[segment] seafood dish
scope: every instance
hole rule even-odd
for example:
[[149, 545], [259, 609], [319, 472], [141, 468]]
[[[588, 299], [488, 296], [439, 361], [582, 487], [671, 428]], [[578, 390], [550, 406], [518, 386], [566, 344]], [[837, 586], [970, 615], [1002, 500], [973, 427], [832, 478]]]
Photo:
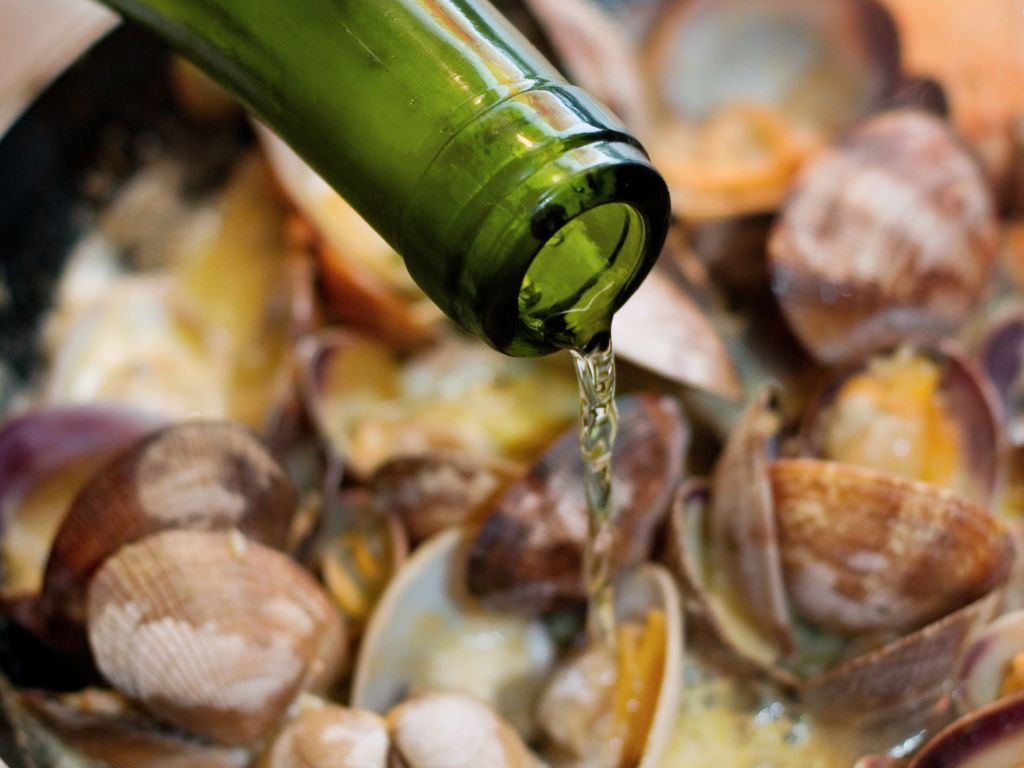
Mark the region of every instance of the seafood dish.
[[1024, 765], [1024, 52], [1024, 13], [1009, 0], [493, 0], [564, 75], [606, 103], [641, 141], [672, 190], [672, 231], [654, 270], [611, 324], [618, 380], [610, 501], [614, 523], [603, 563], [614, 589], [604, 640], [594, 628], [588, 495], [580, 446], [581, 393], [568, 351], [535, 358], [507, 358], [455, 327], [415, 285], [398, 254], [293, 151], [199, 70], [130, 23], [113, 30], [48, 87], [0, 140], [0, 764], [23, 768], [1013, 768]]

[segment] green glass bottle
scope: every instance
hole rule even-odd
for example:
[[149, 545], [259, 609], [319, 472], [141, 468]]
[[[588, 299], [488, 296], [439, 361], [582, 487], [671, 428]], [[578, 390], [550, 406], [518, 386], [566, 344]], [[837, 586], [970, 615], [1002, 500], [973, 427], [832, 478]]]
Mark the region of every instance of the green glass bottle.
[[104, 0], [107, 4], [158, 32], [233, 92], [304, 157], [402, 255], [413, 278], [451, 318], [501, 351], [515, 355], [541, 354], [562, 347], [584, 347], [608, 328], [612, 315], [639, 284], [658, 256], [669, 223], [668, 189], [639, 146], [612, 114], [579, 88], [569, 85], [486, 0]]

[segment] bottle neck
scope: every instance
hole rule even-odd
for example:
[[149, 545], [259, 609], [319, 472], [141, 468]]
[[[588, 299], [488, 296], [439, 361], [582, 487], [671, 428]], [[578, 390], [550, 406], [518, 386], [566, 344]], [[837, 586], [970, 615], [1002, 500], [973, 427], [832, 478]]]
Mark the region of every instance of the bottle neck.
[[[536, 354], [574, 343], [537, 313], [550, 305], [563, 318], [574, 287], [594, 284], [607, 264], [610, 300], [593, 305], [606, 313], [618, 307], [653, 262], [665, 234], [669, 206], [666, 186], [613, 116], [580, 90], [567, 86], [549, 64], [484, 0], [103, 0], [158, 32], [229, 88], [316, 169], [403, 256], [412, 275], [434, 301], [465, 328], [510, 354]], [[529, 313], [522, 317], [520, 297], [532, 262], [572, 219], [619, 201], [637, 209], [640, 245], [587, 258], [558, 258], [541, 272], [543, 301], [521, 304]], [[598, 248], [615, 247], [592, 235], [610, 227], [596, 223], [576, 227]], [[581, 308], [568, 326], [575, 332], [584, 326]]]

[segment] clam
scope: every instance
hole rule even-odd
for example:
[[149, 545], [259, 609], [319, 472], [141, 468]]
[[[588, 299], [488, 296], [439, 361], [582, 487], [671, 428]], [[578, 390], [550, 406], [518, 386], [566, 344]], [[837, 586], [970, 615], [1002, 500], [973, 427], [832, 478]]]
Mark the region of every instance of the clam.
[[664, 114], [651, 143], [652, 154], [663, 170], [673, 192], [673, 208], [686, 219], [698, 221], [774, 210], [784, 197], [795, 173], [832, 134], [849, 126], [857, 118], [884, 104], [899, 84], [899, 44], [892, 20], [882, 5], [872, 0], [848, 0], [810, 4], [796, 0], [676, 0], [663, 4], [645, 51], [646, 65]]
[[961, 653], [996, 610], [1013, 561], [1013, 547], [1004, 527], [974, 502], [925, 483], [848, 464], [808, 459], [778, 459], [771, 449], [780, 421], [764, 395], [750, 405], [724, 451], [710, 496], [698, 483], [680, 489], [671, 517], [669, 559], [687, 588], [700, 624], [741, 662], [798, 691], [826, 717], [856, 719], [916, 708], [937, 700], [952, 678]]
[[1020, 695], [1001, 700], [967, 714], [934, 737], [910, 762], [908, 768], [1018, 768], [1024, 753], [1024, 696]]
[[[434, 537], [415, 552], [391, 584], [369, 623], [355, 668], [351, 698], [351, 706], [383, 713], [412, 692], [445, 691], [471, 695], [490, 706], [529, 740], [538, 731], [533, 707], [555, 662], [553, 642], [540, 622], [491, 611], [474, 600], [465, 589], [468, 551], [473, 539], [465, 529], [449, 529]], [[649, 707], [649, 726], [639, 740], [644, 768], [655, 765], [670, 735], [677, 709], [681, 676], [682, 630], [678, 593], [668, 573], [655, 565], [644, 565], [622, 578], [616, 590], [616, 614], [620, 620], [641, 621], [654, 609], [664, 617], [664, 658], [651, 699], [641, 703], [641, 708]]]
[[646, 62], [664, 103], [675, 112], [690, 119], [707, 118], [724, 105], [748, 102], [778, 105], [803, 120], [830, 130], [841, 129], [884, 102], [899, 81], [899, 42], [895, 24], [883, 5], [873, 0], [832, 0], [812, 5], [796, 0], [671, 0], [663, 5], [661, 17], [653, 23]]
[[495, 497], [512, 479], [505, 465], [489, 465], [464, 456], [427, 455], [396, 457], [380, 467], [369, 479], [369, 491], [375, 505], [397, 516], [412, 542], [418, 543], [448, 527], [477, 522], [489, 511]]
[[1014, 694], [1024, 689], [1024, 669], [1020, 666], [1024, 656], [1024, 611], [1017, 610], [1001, 616], [986, 627], [964, 655], [958, 675], [959, 684], [957, 690], [958, 702], [964, 711], [970, 711], [990, 703], [1003, 696]]
[[1022, 417], [1022, 387], [1024, 380], [1024, 312], [1018, 309], [1001, 317], [986, 330], [977, 354], [980, 361], [995, 387], [1002, 405], [1002, 413], [1011, 442], [1015, 445], [1024, 444], [1024, 421]]
[[540, 622], [496, 613], [479, 606], [465, 591], [465, 576], [470, 538], [464, 529], [450, 527], [418, 548], [391, 582], [368, 623], [353, 674], [350, 705], [384, 714], [409, 694], [432, 689], [466, 693], [487, 704], [528, 736], [537, 730], [532, 708], [555, 657], [555, 646]]
[[370, 494], [362, 489], [349, 489], [342, 492], [333, 508], [328, 505], [316, 539], [316, 554], [320, 573], [326, 587], [343, 612], [350, 627], [356, 629], [364, 624], [391, 578], [405, 560], [409, 545], [408, 536], [397, 514], [386, 506], [377, 504]]
[[304, 218], [304, 223], [298, 227], [302, 240], [316, 252], [322, 277], [326, 312], [331, 319], [367, 332], [399, 349], [416, 349], [437, 338], [442, 315], [412, 281], [400, 256], [321, 178], [283, 142], [266, 127], [258, 124], [257, 132], [265, 154], [277, 180]]
[[725, 588], [710, 576], [714, 571], [706, 541], [709, 509], [706, 488], [693, 484], [680, 489], [671, 518], [669, 563], [687, 588], [688, 608], [708, 635], [706, 643], [717, 660], [742, 672], [755, 671], [766, 673], [784, 686], [799, 692], [804, 702], [825, 719], [853, 724], [864, 721], [878, 722], [897, 713], [899, 717], [935, 702], [951, 684], [959, 659], [979, 631], [995, 614], [1001, 596], [998, 589], [922, 628], [897, 636], [890, 633], [862, 635], [860, 641], [813, 631], [794, 606], [791, 625], [795, 640], [794, 650], [787, 652], [766, 628], [753, 619], [733, 587]]
[[387, 724], [383, 718], [371, 712], [349, 709], [307, 695], [301, 701], [297, 712], [278, 733], [264, 755], [257, 763], [258, 768], [387, 768], [390, 746]]
[[874, 117], [858, 126], [845, 139], [804, 168], [770, 236], [769, 253], [772, 287], [792, 328], [805, 347], [822, 362], [833, 363], [850, 360], [914, 337], [934, 339], [957, 328], [978, 304], [991, 275], [998, 238], [993, 197], [975, 160], [942, 122], [921, 112], [897, 111]]
[[168, 530], [123, 547], [103, 563], [88, 586], [88, 640], [99, 669], [117, 689], [157, 717], [198, 736], [229, 745], [250, 744], [268, 735], [301, 690], [321, 688], [332, 680], [345, 653], [345, 629], [332, 603], [317, 583], [288, 557], [248, 539], [238, 532]]
[[804, 449], [809, 455], [864, 466], [913, 478], [952, 490], [988, 508], [1000, 489], [1006, 440], [999, 403], [990, 379], [971, 358], [949, 341], [937, 347], [903, 347], [862, 360], [835, 374], [804, 411], [802, 430]]
[[285, 545], [297, 497], [290, 480], [258, 438], [246, 428], [231, 423], [195, 421], [166, 427], [139, 441], [106, 464], [85, 483], [68, 510], [52, 543], [43, 582], [41, 607], [51, 624], [51, 636], [73, 644], [75, 631], [84, 619], [85, 592], [93, 574], [117, 548], [168, 528], [238, 528], [256, 540], [278, 547]]
[[511, 726], [478, 701], [468, 696], [446, 693], [425, 693], [404, 702], [388, 714], [388, 723], [395, 749], [395, 763], [401, 768], [433, 768], [438, 765], [450, 768], [476, 768], [481, 765], [496, 768], [543, 768]]
[[991, 3], [980, 13], [956, 0], [885, 0], [896, 20], [903, 45], [905, 66], [908, 71], [936, 78], [948, 93], [952, 118], [959, 132], [969, 139], [997, 182], [1005, 182], [1011, 153], [1011, 123], [1024, 109], [1024, 55], [1019, 44], [1020, 8], [1015, 2]]
[[[582, 469], [576, 432], [572, 430], [555, 443], [524, 477], [507, 488], [474, 539], [468, 566], [469, 591], [492, 606], [505, 606], [535, 613], [583, 599], [582, 552], [588, 526]], [[619, 534], [612, 567], [614, 573], [645, 559], [681, 474], [689, 433], [678, 403], [671, 398], [635, 393], [618, 399], [620, 425], [614, 452], [613, 501]]]
[[39, 691], [24, 691], [19, 694], [21, 704], [69, 747], [88, 758], [111, 768], [174, 768], [187, 765], [205, 768], [245, 768], [250, 764], [251, 754], [243, 748], [212, 745], [157, 723], [132, 707], [122, 696], [111, 691], [91, 689], [71, 694], [49, 695]]
[[846, 464], [801, 459], [774, 461], [770, 470], [774, 509], [788, 593], [795, 611], [814, 624], [848, 635], [884, 630], [908, 631], [923, 626], [986, 595], [1006, 582], [1014, 556], [1012, 543], [1002, 526], [981, 507], [951, 493], [928, 484]]

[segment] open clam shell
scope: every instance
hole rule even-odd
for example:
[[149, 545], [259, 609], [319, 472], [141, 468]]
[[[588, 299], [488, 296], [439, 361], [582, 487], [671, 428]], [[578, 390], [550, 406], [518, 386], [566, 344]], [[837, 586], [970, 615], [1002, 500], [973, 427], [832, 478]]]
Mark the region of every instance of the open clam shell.
[[426, 298], [413, 282], [400, 256], [314, 171], [288, 146], [263, 125], [257, 125], [257, 133], [273, 173], [288, 196], [309, 223], [311, 244], [319, 256], [326, 310], [332, 318], [371, 333], [399, 349], [415, 349], [437, 339], [442, 314]]
[[1002, 688], [1013, 661], [1024, 652], [1024, 610], [1017, 610], [1001, 616], [984, 629], [964, 655], [958, 674], [957, 698], [962, 710], [969, 711], [993, 702], [1002, 695]]
[[84, 621], [84, 598], [90, 578], [106, 557], [120, 547], [158, 531], [171, 528], [220, 529], [237, 527], [257, 541], [282, 548], [285, 544], [296, 503], [296, 492], [290, 480], [258, 438], [246, 428], [227, 422], [196, 421], [169, 426], [136, 443], [107, 464], [85, 484], [67, 512], [51, 548], [44, 577], [41, 607], [53, 625], [54, 634], [63, 629], [65, 641], [73, 642], [73, 630]]
[[[830, 438], [834, 435], [840, 406], [846, 406], [848, 440], [858, 438], [853, 454], [870, 462], [869, 466], [914, 477], [948, 487], [989, 509], [1003, 479], [1007, 440], [993, 383], [974, 359], [949, 340], [935, 346], [906, 346], [890, 354], [869, 357], [838, 372], [804, 410], [801, 432], [805, 452], [813, 457], [839, 459], [829, 453]], [[917, 403], [910, 391], [920, 383], [912, 372], [905, 399], [870, 410], [874, 395], [861, 396], [842, 404], [838, 399], [852, 379], [860, 379], [861, 384], [896, 385], [910, 370], [937, 374], [933, 390], [920, 389]], [[952, 427], [945, 453], [952, 453], [953, 463], [948, 469], [931, 477], [922, 476], [931, 464], [914, 461], [917, 456], [927, 455], [938, 440], [933, 424]]]
[[775, 444], [781, 423], [776, 390], [766, 386], [751, 403], [730, 435], [717, 464], [712, 480], [708, 535], [711, 561], [720, 579], [734, 582], [732, 593], [738, 597], [742, 606], [785, 653], [793, 648], [791, 620], [782, 574], [774, 500], [769, 479], [769, 467], [777, 448]]
[[849, 0], [810, 4], [796, 0], [675, 0], [665, 3], [660, 19], [654, 23], [645, 61], [664, 103], [679, 114], [692, 119], [705, 118], [724, 105], [740, 102], [776, 104], [792, 115], [830, 130], [840, 129], [883, 102], [894, 91], [899, 79], [899, 43], [896, 28], [884, 6], [873, 0]]
[[803, 169], [769, 239], [769, 259], [773, 289], [794, 332], [813, 355], [827, 364], [858, 358], [873, 350], [889, 347], [917, 336], [934, 340], [958, 327], [977, 305], [991, 275], [998, 241], [994, 199], [977, 161], [941, 120], [917, 111], [893, 111], [867, 120]]
[[997, 612], [1002, 595], [997, 591], [937, 621], [869, 652], [857, 656], [820, 673], [809, 676], [801, 681], [800, 692], [803, 700], [823, 718], [852, 724], [857, 721], [880, 722], [935, 703], [952, 688], [958, 662], [978, 632]]
[[739, 592], [735, 583], [718, 578], [724, 570], [714, 564], [709, 548], [710, 486], [705, 480], [692, 480], [683, 484], [677, 491], [669, 517], [666, 559], [675, 576], [684, 587], [687, 609], [692, 619], [690, 626], [702, 641], [702, 649], [714, 656], [725, 667], [738, 668], [743, 672], [764, 672], [792, 688], [798, 684], [796, 676], [783, 669], [782, 662], [792, 646], [783, 646], [778, 637], [754, 618], [745, 599]]
[[[540, 622], [499, 615], [482, 607], [466, 593], [465, 583], [470, 537], [464, 528], [450, 528], [433, 537], [414, 552], [387, 588], [367, 626], [354, 669], [350, 700], [351, 706], [384, 714], [412, 692], [427, 689], [446, 689], [472, 694], [495, 707], [496, 711], [522, 730], [533, 730], [532, 705], [554, 660], [554, 647]], [[464, 635], [481, 637], [478, 650], [460, 640]]]
[[908, 768], [1018, 768], [1024, 753], [1024, 695], [1019, 695], [995, 702], [981, 709], [970, 712], [938, 734], [911, 761]]
[[77, 693], [52, 696], [39, 691], [30, 690], [19, 693], [19, 699], [26, 709], [66, 744], [77, 752], [110, 768], [173, 768], [186, 765], [207, 768], [244, 768], [251, 763], [251, 754], [243, 748], [211, 745], [157, 723], [133, 708], [119, 695], [109, 691], [89, 690]]
[[921, 627], [984, 596], [1007, 581], [1014, 556], [1013, 543], [1001, 524], [982, 508], [950, 492], [928, 484], [846, 464], [803, 459], [774, 461], [770, 472], [783, 569], [794, 611], [810, 622], [848, 636], [880, 630], [908, 631]]
[[345, 630], [338, 613], [318, 583], [288, 557], [233, 532], [169, 530], [125, 546], [105, 561], [90, 583], [88, 594], [88, 634], [98, 668], [117, 689], [158, 717], [199, 736], [227, 744], [248, 744], [269, 734], [300, 690], [324, 686], [333, 679], [345, 650]]
[[390, 746], [386, 721], [378, 715], [367, 711], [349, 709], [310, 697], [304, 697], [296, 713], [279, 732], [266, 752], [256, 764], [257, 768], [386, 768]]
[[[411, 692], [423, 687], [425, 663], [440, 649], [431, 648], [429, 638], [437, 638], [443, 628], [454, 635], [471, 632], [481, 616], [499, 617], [481, 606], [466, 593], [464, 583], [471, 537], [464, 529], [448, 529], [426, 543], [409, 560], [387, 590], [369, 624], [355, 669], [351, 698], [352, 706], [383, 713]], [[644, 565], [624, 578], [616, 589], [616, 614], [620, 619], [641, 618], [652, 608], [664, 610], [666, 621], [666, 656], [658, 701], [641, 764], [645, 768], [653, 768], [669, 740], [677, 711], [682, 682], [682, 622], [678, 590], [668, 573], [655, 565]], [[504, 632], [519, 632], [518, 638], [512, 638], [519, 661], [512, 664], [499, 658], [503, 651], [492, 647], [490, 666], [505, 664], [520, 671], [502, 685], [509, 694], [490, 701], [497, 711], [523, 731], [523, 698], [537, 697], [544, 675], [552, 669], [553, 650], [540, 623], [509, 618]], [[463, 686], [473, 684], [464, 657], [454, 678]]]
[[[577, 434], [573, 430], [556, 443], [523, 478], [509, 486], [474, 539], [468, 567], [469, 591], [494, 607], [502, 606], [535, 613], [583, 599], [585, 594], [582, 573], [583, 548], [587, 529], [587, 512]], [[649, 553], [656, 528], [662, 520], [682, 472], [689, 431], [678, 403], [669, 397], [633, 394], [618, 399], [620, 422], [613, 462], [614, 490], [619, 537], [612, 568], [617, 571], [642, 561]]]
[[663, 3], [645, 51], [646, 64], [662, 113], [649, 145], [672, 190], [673, 209], [688, 221], [710, 221], [777, 210], [800, 167], [823, 147], [830, 136], [852, 124], [853, 120], [883, 105], [899, 83], [899, 46], [893, 23], [883, 6], [873, 0], [834, 0], [812, 4], [797, 0], [675, 0]]
[[[656, 267], [617, 314], [612, 327], [613, 344], [618, 356], [674, 381], [703, 389], [725, 398], [738, 399], [741, 392], [740, 380], [721, 338], [710, 321], [677, 278], [663, 267]], [[660, 329], [658, 333], [651, 333], [652, 328]]]

